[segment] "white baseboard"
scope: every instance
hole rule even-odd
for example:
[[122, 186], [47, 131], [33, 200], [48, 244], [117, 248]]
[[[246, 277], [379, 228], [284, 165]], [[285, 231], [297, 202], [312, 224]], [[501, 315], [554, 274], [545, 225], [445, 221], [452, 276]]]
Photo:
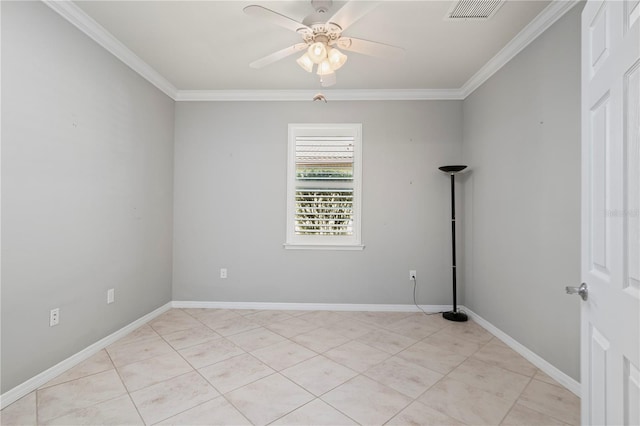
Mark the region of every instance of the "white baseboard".
[[[318, 303], [281, 303], [259, 302], [211, 302], [189, 301], [174, 301], [166, 304], [106, 337], [10, 390], [0, 396], [0, 409], [4, 408], [90, 357], [127, 334], [145, 324], [171, 308], [245, 309], [268, 310], [303, 310], [352, 311], [405, 312], [420, 312], [416, 305], [398, 304], [340, 304]], [[466, 307], [460, 306], [469, 316], [473, 320], [513, 349], [538, 368], [578, 396], [580, 396], [580, 383], [567, 375], [505, 333]], [[433, 313], [451, 310], [452, 305], [420, 305], [425, 312]]]
[[103, 349], [171, 308], [171, 301], [155, 310], [89, 346], [41, 373], [6, 392], [0, 395], [0, 410], [30, 393], [66, 371], [99, 352]]
[[581, 386], [579, 382], [564, 373], [520, 343], [486, 320], [469, 309], [464, 306], [464, 310], [469, 316], [473, 320], [495, 336], [546, 374], [561, 384], [577, 396], [580, 397], [581, 393]]
[[[419, 308], [414, 305], [404, 304], [340, 304], [318, 303], [285, 303], [263, 302], [211, 302], [189, 301], [173, 301], [171, 307], [179, 308], [232, 309], [278, 310], [296, 310], [305, 311], [309, 310], [336, 311], [367, 311], [390, 312], [419, 312]], [[440, 312], [453, 309], [451, 305], [421, 305], [420, 308], [427, 312]]]

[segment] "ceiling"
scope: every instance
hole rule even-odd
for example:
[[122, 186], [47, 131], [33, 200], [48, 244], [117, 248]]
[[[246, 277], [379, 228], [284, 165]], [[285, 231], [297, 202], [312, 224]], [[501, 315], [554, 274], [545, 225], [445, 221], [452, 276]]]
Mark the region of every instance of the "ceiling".
[[[115, 38], [179, 91], [200, 90], [283, 90], [320, 89], [319, 77], [301, 69], [294, 60], [301, 54], [295, 54], [258, 70], [249, 67], [249, 63], [276, 51], [302, 41], [300, 35], [265, 20], [243, 13], [243, 8], [250, 4], [258, 4], [298, 21], [314, 11], [309, 1], [112, 1], [82, 0], [73, 3]], [[469, 20], [454, 22], [443, 19], [454, 2], [450, 1], [382, 1], [371, 11], [344, 31], [345, 35], [403, 47], [406, 53], [403, 59], [389, 60], [348, 52], [348, 61], [337, 73], [337, 83], [331, 89], [348, 90], [420, 90], [457, 89], [462, 87], [552, 2], [548, 1], [507, 0], [494, 16], [484, 21]], [[330, 17], [345, 2], [336, 2], [328, 12]]]

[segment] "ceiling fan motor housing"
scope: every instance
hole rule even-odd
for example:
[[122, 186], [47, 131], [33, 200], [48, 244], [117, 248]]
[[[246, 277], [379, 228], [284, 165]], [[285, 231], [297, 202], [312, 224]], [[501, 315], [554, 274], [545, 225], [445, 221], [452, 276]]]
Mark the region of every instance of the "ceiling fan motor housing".
[[[297, 31], [304, 37], [306, 43], [312, 43], [317, 35], [326, 35], [329, 41], [337, 40], [340, 36], [342, 29], [340, 26], [334, 23], [327, 22], [328, 18], [327, 13], [333, 4], [333, 0], [312, 0], [311, 3], [315, 10], [315, 12], [304, 18], [302, 22], [307, 28], [303, 28]], [[312, 29], [312, 33], [308, 32], [308, 27]]]
[[338, 25], [327, 22], [320, 23], [316, 23], [307, 25], [313, 31], [309, 31], [307, 28], [303, 28], [297, 31], [308, 45], [315, 42], [323, 42], [327, 44], [331, 44], [340, 38], [342, 30]]

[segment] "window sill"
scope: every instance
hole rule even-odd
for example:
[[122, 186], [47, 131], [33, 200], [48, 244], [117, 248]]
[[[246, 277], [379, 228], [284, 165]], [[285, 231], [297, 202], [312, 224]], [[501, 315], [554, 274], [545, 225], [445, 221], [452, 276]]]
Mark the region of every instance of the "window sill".
[[360, 251], [364, 250], [365, 246], [361, 244], [306, 244], [284, 243], [283, 247], [288, 250], [335, 250]]

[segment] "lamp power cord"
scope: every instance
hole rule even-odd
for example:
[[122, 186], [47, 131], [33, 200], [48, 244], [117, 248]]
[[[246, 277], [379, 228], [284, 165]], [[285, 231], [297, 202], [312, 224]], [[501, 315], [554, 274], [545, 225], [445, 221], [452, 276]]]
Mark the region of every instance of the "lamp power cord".
[[412, 276], [413, 282], [414, 282], [413, 291], [413, 297], [414, 305], [425, 315], [429, 316], [444, 313], [442, 312], [436, 312], [428, 313], [419, 306], [416, 300], [416, 296], [417, 280], [415, 276]]

